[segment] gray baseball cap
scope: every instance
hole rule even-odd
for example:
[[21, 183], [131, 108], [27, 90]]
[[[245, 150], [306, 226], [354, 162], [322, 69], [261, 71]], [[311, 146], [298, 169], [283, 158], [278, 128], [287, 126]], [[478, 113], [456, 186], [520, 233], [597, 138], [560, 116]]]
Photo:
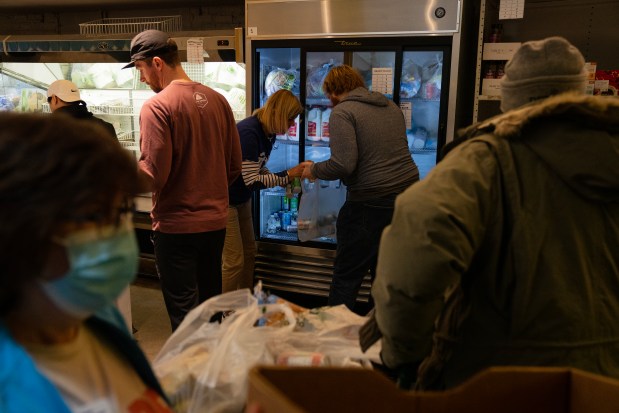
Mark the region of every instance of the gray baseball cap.
[[130, 47], [130, 56], [131, 60], [129, 64], [125, 65], [122, 69], [134, 67], [136, 61], [156, 56], [159, 54], [177, 50], [177, 46], [172, 46], [168, 44], [168, 40], [170, 37], [167, 33], [157, 30], [147, 30], [138, 34], [132, 39]]

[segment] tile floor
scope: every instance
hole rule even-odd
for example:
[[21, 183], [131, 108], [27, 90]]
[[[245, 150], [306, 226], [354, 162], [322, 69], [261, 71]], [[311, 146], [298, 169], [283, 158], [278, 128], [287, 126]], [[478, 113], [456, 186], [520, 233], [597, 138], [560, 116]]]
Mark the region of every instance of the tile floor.
[[133, 326], [137, 331], [134, 333], [134, 337], [150, 361], [152, 362], [165, 342], [171, 336], [171, 329], [168, 316], [165, 307], [158, 280], [151, 277], [138, 277], [134, 283], [130, 286], [131, 306], [131, 310]]

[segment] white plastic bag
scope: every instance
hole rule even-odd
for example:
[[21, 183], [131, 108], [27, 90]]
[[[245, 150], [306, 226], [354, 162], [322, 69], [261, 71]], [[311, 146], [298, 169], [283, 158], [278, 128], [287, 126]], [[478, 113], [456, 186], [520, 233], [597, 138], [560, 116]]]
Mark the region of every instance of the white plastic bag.
[[272, 296], [262, 299], [260, 283], [255, 294], [261, 298], [260, 302], [246, 290], [230, 292], [211, 298], [189, 313], [183, 322], [166, 343], [153, 363], [154, 370], [177, 413], [207, 412], [212, 413], [242, 413], [246, 397], [248, 372], [254, 365], [313, 365], [370, 367], [370, 361], [379, 362], [380, 343], [361, 353], [358, 330], [368, 318], [359, 316], [343, 306], [305, 310]]
[[[258, 305], [257, 299], [252, 296], [248, 290], [239, 290], [211, 298], [189, 313], [179, 327], [164, 345], [153, 363], [154, 370], [177, 412], [242, 412], [247, 385], [246, 380], [248, 369], [259, 363], [272, 364], [273, 360], [267, 349], [268, 342], [291, 332], [294, 327], [296, 320], [291, 309], [287, 306], [279, 304]], [[280, 314], [277, 326], [254, 327], [253, 325], [267, 314]], [[221, 324], [212, 319], [222, 319]]]
[[298, 234], [299, 240], [303, 242], [323, 237], [328, 237], [336, 241], [336, 222], [339, 211], [346, 198], [346, 188], [339, 180], [333, 181], [329, 181], [317, 180], [312, 182], [305, 178], [302, 182], [302, 193], [299, 206], [298, 217]]

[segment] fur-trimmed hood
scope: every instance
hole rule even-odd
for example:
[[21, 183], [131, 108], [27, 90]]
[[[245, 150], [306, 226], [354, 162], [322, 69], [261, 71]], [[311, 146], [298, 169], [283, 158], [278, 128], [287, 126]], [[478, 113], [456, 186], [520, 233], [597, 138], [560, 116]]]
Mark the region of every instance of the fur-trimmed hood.
[[589, 199], [605, 202], [619, 202], [619, 99], [614, 97], [605, 97], [566, 93], [529, 104], [461, 130], [454, 144], [471, 139], [484, 134], [491, 133], [497, 137], [523, 143], [539, 156], [540, 160], [545, 163], [571, 187], [581, 195]]

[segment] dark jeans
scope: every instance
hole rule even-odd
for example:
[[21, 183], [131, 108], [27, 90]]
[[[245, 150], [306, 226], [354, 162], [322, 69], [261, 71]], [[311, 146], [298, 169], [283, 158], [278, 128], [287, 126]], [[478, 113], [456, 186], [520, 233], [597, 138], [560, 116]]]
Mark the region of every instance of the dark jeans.
[[353, 310], [359, 289], [366, 274], [370, 271], [372, 281], [374, 280], [380, 239], [383, 229], [391, 223], [396, 195], [363, 201], [346, 201], [339, 212], [336, 225], [337, 247], [333, 278], [330, 288], [328, 304], [333, 305], [345, 304], [349, 309]]
[[163, 296], [173, 331], [178, 327], [188, 312], [206, 300], [222, 292], [222, 253], [225, 236], [225, 229], [217, 231], [185, 234], [171, 234], [154, 231], [151, 237], [154, 247], [156, 265], [161, 284]]

